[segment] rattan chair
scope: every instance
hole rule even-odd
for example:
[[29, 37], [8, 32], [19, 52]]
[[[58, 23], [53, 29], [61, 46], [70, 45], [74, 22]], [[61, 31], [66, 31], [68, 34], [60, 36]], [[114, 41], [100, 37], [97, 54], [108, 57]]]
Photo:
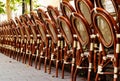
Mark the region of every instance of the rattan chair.
[[15, 60], [16, 57], [19, 53], [19, 45], [18, 41], [19, 37], [19, 31], [15, 23], [12, 19], [9, 20], [11, 27], [11, 32], [13, 36], [14, 39], [12, 45], [12, 51], [13, 51], [12, 55]]
[[26, 19], [28, 18], [25, 17], [25, 15], [21, 15], [20, 18], [21, 23], [22, 23], [24, 34], [24, 41], [23, 39], [24, 46], [25, 48], [21, 51], [23, 52], [22, 61], [24, 63], [26, 63], [27, 59], [27, 55], [28, 57], [28, 62], [30, 66], [30, 64], [31, 50], [30, 40], [31, 38], [30, 34], [31, 36], [32, 34], [32, 32], [28, 24], [27, 25], [27, 21], [30, 21]]
[[[93, 34], [96, 35], [96, 33], [93, 28], [93, 25], [91, 19], [91, 10], [94, 8], [92, 3], [91, 0], [73, 0], [75, 1], [75, 5], [77, 12], [81, 14], [87, 21], [88, 22]], [[99, 48], [98, 47], [99, 43], [97, 38], [95, 38], [94, 41], [95, 41], [94, 44], [94, 64], [93, 62], [94, 66], [93, 64], [94, 68], [94, 72], [96, 72], [97, 64], [97, 57], [99, 57], [99, 55], [97, 55]], [[92, 1], [93, 1], [94, 0], [92, 0]]]
[[[6, 53], [5, 49], [6, 51], [5, 46], [7, 44], [8, 40], [5, 40], [9, 38], [9, 36], [7, 36], [7, 32], [6, 34], [7, 29], [4, 25], [6, 24], [3, 22], [1, 23], [2, 33], [3, 40], [2, 44], [3, 42], [2, 47], [2, 53], [6, 54], [4, 53]], [[5, 37], [6, 37], [6, 38], [5, 39]]]
[[49, 56], [50, 51], [49, 46], [49, 40], [47, 36], [47, 31], [45, 27], [45, 24], [42, 23], [38, 20], [36, 20], [36, 23], [39, 28], [40, 32], [39, 30], [39, 33], [41, 37], [42, 43], [41, 44], [43, 45], [41, 45], [43, 49], [42, 50], [40, 54], [39, 63], [38, 62], [39, 66], [40, 69], [41, 62], [41, 58], [44, 58], [45, 59], [44, 64], [44, 71], [47, 72], [47, 60], [50, 59]]
[[[10, 57], [14, 56], [15, 52], [15, 44], [16, 40], [15, 39], [15, 34], [16, 36], [15, 32], [11, 31], [14, 30], [13, 25], [15, 23], [12, 23], [12, 20], [9, 20], [6, 24], [5, 26], [8, 28], [8, 32], [5, 33], [9, 35], [7, 36], [11, 38], [10, 39], [8, 43], [7, 42], [6, 47], [7, 55], [8, 53]], [[8, 44], [8, 48], [7, 46]], [[7, 39], [6, 38], [6, 40], [7, 40]]]
[[[41, 55], [44, 47], [43, 48], [43, 44], [41, 44], [41, 37], [39, 33], [40, 32], [39, 27], [36, 22], [36, 21], [40, 21], [39, 17], [38, 17], [36, 12], [32, 11], [31, 10], [30, 16], [31, 14], [31, 19], [32, 19], [35, 25], [34, 30], [36, 31], [37, 39], [36, 43], [37, 42], [36, 48], [36, 52], [35, 65], [36, 70], [38, 65], [39, 64], [41, 63], [38, 63], [38, 60], [41, 58], [45, 58], [45, 56], [43, 55]], [[39, 65], [38, 69], [40, 69], [40, 65]]]
[[[119, 47], [119, 36], [120, 30], [118, 26], [117, 25], [117, 24], [113, 18], [108, 12], [101, 8], [96, 8], [94, 9], [93, 9], [91, 14], [92, 20], [94, 26], [93, 26], [95, 30], [97, 33], [98, 38], [100, 43], [99, 48], [99, 54], [98, 67], [96, 76], [95, 81], [98, 81], [100, 78], [100, 74], [101, 76], [103, 75], [107, 76], [108, 74], [109, 76], [112, 75], [113, 79], [110, 80], [113, 81], [111, 80], [116, 81], [118, 81], [119, 67], [119, 52], [120, 54]], [[106, 79], [108, 79], [107, 77]]]
[[70, 64], [71, 66], [71, 80], [73, 80], [74, 69], [75, 65], [74, 66], [75, 62], [75, 54], [76, 50], [75, 52], [76, 48], [76, 44], [77, 40], [76, 39], [76, 35], [72, 27], [71, 26], [71, 25], [68, 19], [62, 16], [60, 16], [58, 17], [58, 21], [60, 28], [60, 32], [61, 30], [62, 36], [63, 36], [65, 41], [64, 42], [65, 46], [64, 44], [64, 54], [63, 58], [62, 73], [62, 78], [64, 78], [64, 69], [65, 65]]
[[10, 46], [11, 48], [12, 36], [10, 32], [10, 23], [6, 21], [4, 21], [3, 23], [2, 21], [2, 26], [4, 34], [4, 40], [3, 49], [3, 53], [8, 56], [11, 57], [11, 51], [12, 53]]
[[[87, 81], [90, 81], [91, 75], [91, 71], [93, 71], [93, 68], [94, 60], [92, 60], [94, 56], [94, 40], [95, 36], [96, 35], [92, 34], [92, 31], [89, 24], [85, 18], [80, 14], [75, 12], [76, 13], [72, 13], [71, 17], [71, 21], [73, 29], [74, 29], [77, 35], [78, 40], [79, 42], [77, 44], [76, 60], [76, 69], [74, 75], [74, 81], [76, 81], [76, 76], [78, 69], [84, 70], [87, 69], [88, 71], [88, 76]], [[87, 63], [87, 67], [86, 65]]]
[[[48, 16], [46, 12], [39, 8], [37, 11], [37, 13], [41, 23], [42, 23], [46, 26], [44, 26], [46, 31], [46, 36], [48, 40], [47, 42], [46, 40], [47, 44], [45, 46], [47, 50], [45, 57], [45, 62], [44, 63], [45, 67], [45, 71], [46, 73], [46, 69], [47, 61], [50, 60], [51, 52], [50, 54], [51, 46], [51, 38], [47, 31], [45, 20], [48, 19]], [[44, 40], [43, 42], [45, 42]]]
[[48, 30], [48, 32], [50, 35], [52, 40], [51, 51], [51, 58], [49, 64], [49, 73], [51, 73], [51, 64], [54, 60], [56, 64], [56, 77], [58, 77], [58, 71], [59, 63], [62, 62], [63, 57], [62, 59], [63, 56], [62, 51], [63, 53], [63, 48], [62, 44], [63, 40], [62, 42], [63, 39], [61, 35], [59, 33], [56, 26], [58, 25], [55, 25], [55, 23], [49, 19], [45, 19], [47, 20], [44, 22], [46, 22], [46, 26]]
[[30, 48], [31, 54], [29, 54], [29, 59], [28, 57], [29, 65], [33, 66], [32, 65], [32, 62], [33, 56], [37, 55], [35, 54], [36, 50], [37, 40], [37, 30], [34, 28], [36, 27], [34, 22], [33, 19], [31, 19], [27, 14], [23, 16], [26, 18], [26, 19], [25, 23], [26, 21], [28, 26], [29, 26], [30, 32]]
[[20, 35], [18, 36], [19, 38], [18, 37], [19, 49], [20, 49], [19, 52], [20, 52], [17, 56], [17, 62], [19, 60], [20, 62], [22, 55], [23, 57], [23, 49], [25, 49], [25, 43], [23, 42], [25, 35], [24, 26], [23, 28], [22, 24], [18, 18], [19, 17], [15, 17], [15, 20], [18, 28], [20, 32]]
[[2, 48], [3, 44], [3, 36], [4, 32], [3, 34], [2, 22], [0, 25], [0, 52], [3, 53], [3, 46]]
[[52, 45], [51, 59], [49, 65], [49, 73], [51, 73], [51, 65], [52, 61], [55, 61], [56, 63], [56, 77], [58, 77], [58, 67], [61, 61], [62, 64], [63, 55], [63, 51], [64, 45], [63, 41], [64, 41], [62, 36], [61, 35], [61, 34], [57, 20], [57, 19], [61, 12], [59, 12], [57, 8], [49, 5], [47, 8], [48, 13], [51, 19], [52, 20], [48, 19], [46, 20], [47, 28], [50, 35], [51, 35], [52, 41], [53, 42]]

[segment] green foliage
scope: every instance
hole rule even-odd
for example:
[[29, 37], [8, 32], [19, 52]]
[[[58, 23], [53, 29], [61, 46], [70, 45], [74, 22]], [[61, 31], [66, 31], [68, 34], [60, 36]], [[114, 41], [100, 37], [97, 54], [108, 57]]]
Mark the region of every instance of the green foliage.
[[22, 5], [22, 0], [10, 0], [11, 4], [10, 2], [11, 11], [12, 10], [16, 11], [18, 7], [16, 6], [21, 5]]
[[37, 8], [41, 5], [37, 3], [38, 1], [39, 0], [34, 0], [34, 8]]
[[[22, 0], [10, 0], [10, 6], [11, 10], [15, 11], [18, 10], [18, 6], [21, 6], [22, 8]], [[6, 7], [4, 2], [2, 1], [0, 1], [0, 14], [6, 13], [5, 12]], [[33, 7], [36, 8], [40, 6], [37, 2], [39, 0], [33, 0], [33, 4], [34, 2]], [[30, 0], [25, 0], [25, 4], [26, 3], [29, 5]]]
[[0, 14], [5, 13], [5, 4], [4, 3], [0, 1]]
[[25, 3], [29, 4], [30, 0], [25, 0]]

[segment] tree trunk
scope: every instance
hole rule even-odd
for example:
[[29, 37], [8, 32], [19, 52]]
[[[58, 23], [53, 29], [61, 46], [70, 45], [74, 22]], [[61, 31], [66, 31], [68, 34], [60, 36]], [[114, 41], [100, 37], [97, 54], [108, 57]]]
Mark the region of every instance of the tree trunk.
[[22, 0], [22, 14], [28, 13], [27, 12], [27, 2], [26, 4], [25, 0]]
[[30, 0], [30, 11], [34, 10], [33, 9], [33, 5], [32, 2], [33, 4], [32, 0]]
[[12, 17], [12, 15], [10, 14], [12, 14], [10, 6], [10, 0], [6, 0], [6, 7], [7, 19], [11, 19]]

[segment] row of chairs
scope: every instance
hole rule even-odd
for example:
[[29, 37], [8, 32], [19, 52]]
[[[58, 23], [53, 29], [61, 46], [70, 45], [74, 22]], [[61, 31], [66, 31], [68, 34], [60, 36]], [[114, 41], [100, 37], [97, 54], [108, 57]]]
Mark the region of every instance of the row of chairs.
[[[70, 65], [71, 73], [71, 81], [76, 81], [76, 77], [79, 69], [82, 70], [87, 70], [87, 81], [89, 81], [93, 79], [97, 81], [101, 78], [101, 75], [113, 75], [112, 81], [118, 81], [119, 75], [119, 64], [120, 42], [120, 34], [118, 14], [118, 8], [114, 0], [109, 0], [110, 5], [112, 3], [113, 12], [109, 11], [105, 4], [104, 5], [102, 0], [98, 0], [94, 1], [94, 5], [90, 0], [74, 0], [75, 6], [75, 7], [70, 4], [71, 3], [65, 2], [61, 2], [60, 5], [60, 12], [56, 7], [50, 6], [47, 7], [47, 11], [45, 11], [41, 9], [37, 9], [37, 12], [33, 11], [30, 12], [30, 14], [26, 14], [22, 15], [19, 17], [15, 17], [15, 20], [11, 19], [7, 21], [1, 22], [0, 27], [0, 51], [8, 56], [23, 62], [25, 64], [28, 60], [28, 64], [32, 66], [33, 62], [34, 62], [36, 70], [41, 68], [41, 62], [44, 61], [44, 71], [47, 72], [47, 66], [49, 75], [51, 72], [52, 63], [55, 63], [56, 71], [56, 77], [58, 77], [58, 68], [61, 67], [62, 69], [62, 78], [64, 78], [64, 71], [65, 65]], [[91, 73], [94, 73], [96, 76], [92, 79]], [[62, 63], [62, 67], [60, 66]]]

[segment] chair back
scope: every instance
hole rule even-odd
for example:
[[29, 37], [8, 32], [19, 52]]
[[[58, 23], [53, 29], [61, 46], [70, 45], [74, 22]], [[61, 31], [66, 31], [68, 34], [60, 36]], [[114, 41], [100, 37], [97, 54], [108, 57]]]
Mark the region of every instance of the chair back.
[[72, 44], [73, 42], [73, 34], [71, 25], [68, 19], [62, 16], [59, 16], [58, 19], [58, 23], [60, 27], [61, 32], [63, 36], [64, 37], [66, 42], [68, 43], [66, 44]]
[[46, 19], [45, 23], [46, 21], [46, 27], [48, 31], [48, 34], [50, 34], [53, 42], [56, 43], [57, 43], [59, 38], [58, 37], [58, 33], [57, 28], [54, 22], [49, 19]]
[[21, 22], [23, 27], [23, 31], [25, 31], [24, 34], [25, 37], [29, 40], [30, 40], [31, 30], [29, 26], [27, 24], [25, 17], [23, 15], [19, 17], [19, 18]]
[[77, 12], [83, 15], [91, 26], [92, 23], [91, 22], [91, 15], [90, 11], [93, 9], [93, 5], [90, 0], [75, 0], [75, 5]]
[[37, 13], [39, 17], [41, 22], [44, 23], [45, 23], [45, 19], [49, 17], [48, 16], [45, 11], [39, 8], [37, 11]]
[[79, 40], [83, 47], [84, 46], [86, 45], [89, 44], [90, 38], [91, 33], [92, 35], [90, 27], [86, 19], [80, 14], [76, 12], [74, 12], [73, 14], [72, 12], [71, 18], [71, 22], [72, 26], [75, 31], [75, 33], [76, 33]]
[[39, 33], [42, 41], [47, 45], [48, 45], [48, 41], [47, 43], [48, 40], [47, 35], [47, 31], [44, 24], [42, 23], [38, 20], [36, 20], [37, 27], [39, 28]]
[[20, 31], [21, 39], [24, 39], [24, 33], [22, 25], [20, 21], [16, 16], [15, 19], [15, 20], [17, 24], [17, 26]]
[[57, 24], [57, 17], [59, 16], [59, 12], [56, 7], [51, 6], [50, 4], [47, 8], [48, 13], [52, 21], [54, 21], [55, 24]]
[[10, 24], [11, 22], [12, 29], [14, 33], [14, 36], [15, 34], [18, 39], [19, 36], [17, 35], [20, 35], [20, 30], [19, 32], [18, 28], [15, 23], [13, 19], [10, 19]]
[[75, 12], [75, 10], [71, 4], [67, 2], [64, 2], [60, 3], [60, 5], [61, 11], [63, 15], [64, 16], [68, 19], [70, 19], [70, 16], [72, 12]]
[[116, 23], [113, 18], [108, 12], [101, 8], [97, 8], [94, 10], [92, 10], [92, 15], [91, 13], [92, 21], [94, 26], [93, 26], [96, 31], [98, 34], [100, 39], [99, 39], [102, 44], [106, 47], [108, 48], [112, 46], [113, 46], [113, 43], [115, 46], [116, 40], [116, 33], [119, 33], [119, 29], [118, 31], [119, 28], [118, 28]]

